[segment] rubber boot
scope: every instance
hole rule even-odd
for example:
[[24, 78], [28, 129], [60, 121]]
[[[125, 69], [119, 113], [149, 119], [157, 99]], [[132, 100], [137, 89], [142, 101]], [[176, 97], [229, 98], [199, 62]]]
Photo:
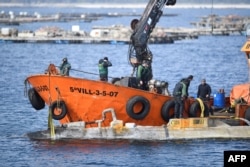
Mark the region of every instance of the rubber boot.
[[175, 103], [174, 114], [174, 118], [178, 118], [179, 114], [178, 109], [179, 111], [179, 104], [177, 103]]
[[215, 115], [214, 114], [213, 108], [210, 108], [209, 110], [211, 115]]

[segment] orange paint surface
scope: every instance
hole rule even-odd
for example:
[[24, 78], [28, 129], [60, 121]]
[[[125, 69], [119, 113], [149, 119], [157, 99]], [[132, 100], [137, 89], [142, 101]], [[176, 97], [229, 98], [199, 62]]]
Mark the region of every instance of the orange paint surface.
[[[129, 122], [133, 122], [138, 125], [159, 126], [167, 123], [161, 118], [161, 109], [164, 103], [172, 98], [172, 97], [140, 90], [104, 82], [93, 80], [82, 79], [70, 77], [55, 75], [35, 75], [27, 78], [29, 82], [36, 90], [45, 102], [48, 105], [57, 100], [62, 100], [66, 103], [67, 109], [67, 113], [66, 117], [61, 120], [60, 119], [60, 123], [64, 123], [80, 121], [90, 122], [102, 119], [102, 110], [109, 108], [114, 108], [116, 115], [117, 120], [123, 120], [124, 123]], [[149, 101], [150, 105], [150, 110], [146, 117], [141, 120], [137, 120], [132, 118], [128, 115], [126, 111], [126, 107], [128, 100], [135, 96], [141, 96], [145, 98]], [[111, 113], [107, 113], [105, 120], [102, 126], [109, 126], [112, 119]], [[143, 108], [143, 104], [139, 102], [133, 106], [134, 113], [140, 112]], [[51, 101], [49, 100], [51, 97]]]

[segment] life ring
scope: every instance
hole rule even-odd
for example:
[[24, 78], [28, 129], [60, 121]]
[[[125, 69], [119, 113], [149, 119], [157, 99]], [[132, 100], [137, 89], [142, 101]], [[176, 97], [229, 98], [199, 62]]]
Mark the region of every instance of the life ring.
[[165, 102], [162, 107], [161, 111], [161, 115], [164, 121], [165, 120], [167, 122], [169, 122], [169, 119], [174, 117], [174, 113], [175, 101], [173, 100], [169, 100]]
[[28, 91], [28, 97], [31, 104], [33, 108], [37, 109], [35, 110], [40, 110], [44, 108], [45, 107], [45, 103], [44, 101], [37, 92], [34, 88], [30, 88]]
[[245, 120], [246, 118], [249, 122], [250, 120], [250, 106], [245, 112]]
[[149, 112], [150, 108], [150, 105], [149, 101], [145, 98], [141, 96], [135, 96], [128, 100], [128, 101], [126, 105], [126, 111], [128, 115], [132, 118], [137, 120], [141, 120], [145, 118]]
[[[190, 106], [189, 113], [189, 117], [200, 117], [201, 113], [201, 107], [199, 102], [197, 101], [196, 101]], [[206, 105], [203, 101], [204, 109], [204, 117], [208, 117], [209, 115], [209, 110], [207, 104]]]
[[64, 118], [66, 116], [67, 112], [67, 108], [65, 102], [61, 100], [57, 101], [55, 101], [51, 104], [50, 108], [51, 107], [52, 114], [52, 118], [56, 120], [60, 120]]

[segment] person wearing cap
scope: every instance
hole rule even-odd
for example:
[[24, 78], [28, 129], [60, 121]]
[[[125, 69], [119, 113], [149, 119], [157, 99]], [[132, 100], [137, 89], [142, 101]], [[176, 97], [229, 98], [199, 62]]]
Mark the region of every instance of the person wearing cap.
[[104, 57], [104, 58], [99, 60], [98, 69], [99, 67], [99, 76], [101, 81], [108, 81], [108, 67], [112, 66], [112, 64], [108, 59], [108, 57]]
[[60, 73], [60, 75], [66, 76], [69, 76], [69, 72], [71, 68], [71, 66], [67, 59], [68, 58], [64, 58], [62, 59], [62, 63], [59, 67]]
[[203, 100], [204, 101], [209, 101], [210, 99], [211, 89], [210, 85], [206, 83], [206, 79], [202, 79], [201, 82], [201, 83], [198, 87], [197, 98], [199, 98]]
[[148, 83], [152, 78], [152, 72], [149, 61], [143, 60], [142, 64], [140, 64], [137, 68], [136, 78], [138, 85], [139, 88], [143, 90], [149, 90]]

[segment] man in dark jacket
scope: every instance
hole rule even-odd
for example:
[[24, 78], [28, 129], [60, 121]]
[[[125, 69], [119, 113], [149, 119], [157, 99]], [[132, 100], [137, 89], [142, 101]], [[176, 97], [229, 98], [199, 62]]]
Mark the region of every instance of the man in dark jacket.
[[100, 59], [99, 62], [98, 66], [99, 70], [99, 74], [101, 82], [102, 81], [108, 81], [108, 67], [112, 66], [112, 64], [108, 59], [107, 57], [104, 57], [104, 59]]
[[190, 83], [193, 79], [193, 75], [189, 75], [188, 77], [183, 80], [186, 84], [186, 92], [187, 98], [189, 95], [189, 89], [188, 91], [190, 84]]
[[201, 83], [198, 87], [197, 98], [199, 98], [203, 100], [204, 101], [208, 101], [210, 100], [211, 88], [209, 84], [207, 84], [205, 79], [202, 79]]

